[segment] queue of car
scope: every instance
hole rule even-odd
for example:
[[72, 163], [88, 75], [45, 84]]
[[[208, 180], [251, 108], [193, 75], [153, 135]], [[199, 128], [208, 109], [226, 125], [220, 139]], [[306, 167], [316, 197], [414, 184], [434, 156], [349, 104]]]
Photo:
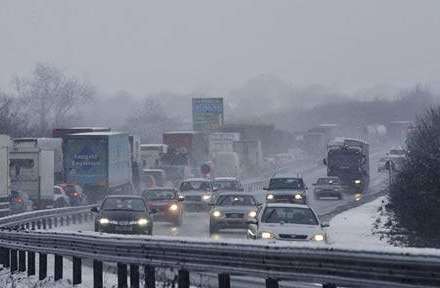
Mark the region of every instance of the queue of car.
[[[91, 210], [96, 214], [95, 227], [96, 232], [130, 234], [153, 235], [153, 222], [167, 222], [177, 227], [182, 225], [184, 217], [184, 212], [208, 212], [209, 218], [209, 236], [220, 232], [224, 229], [242, 229], [246, 234], [248, 239], [327, 242], [328, 237], [324, 229], [329, 225], [321, 223], [318, 216], [311, 207], [307, 205], [307, 187], [301, 177], [274, 177], [270, 179], [265, 196], [264, 203], [260, 203], [257, 196], [253, 193], [244, 191], [243, 186], [237, 177], [219, 177], [211, 180], [203, 178], [189, 178], [180, 183], [179, 190], [172, 187], [150, 187], [141, 192], [140, 196], [122, 196], [115, 195], [106, 197], [100, 206]], [[314, 186], [315, 197], [341, 197], [342, 193], [339, 180], [335, 177], [324, 177], [318, 179]]]

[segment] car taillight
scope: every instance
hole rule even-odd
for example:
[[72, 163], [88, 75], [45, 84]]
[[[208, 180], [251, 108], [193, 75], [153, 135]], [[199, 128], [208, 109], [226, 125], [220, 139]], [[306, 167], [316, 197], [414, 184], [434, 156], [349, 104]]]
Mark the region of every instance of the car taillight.
[[16, 203], [22, 203], [23, 201], [24, 200], [20, 197], [16, 197], [15, 200]]
[[73, 196], [78, 197], [81, 195], [77, 192], [75, 192], [74, 191]]

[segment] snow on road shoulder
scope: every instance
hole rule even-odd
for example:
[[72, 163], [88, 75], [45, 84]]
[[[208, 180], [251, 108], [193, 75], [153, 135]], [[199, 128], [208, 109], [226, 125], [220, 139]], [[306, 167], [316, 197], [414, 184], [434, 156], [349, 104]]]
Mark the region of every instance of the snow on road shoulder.
[[380, 247], [391, 247], [391, 245], [386, 242], [386, 239], [381, 240], [379, 235], [375, 232], [375, 222], [379, 215], [378, 210], [382, 205], [386, 198], [384, 196], [378, 198], [375, 200], [337, 215], [330, 221], [330, 226], [328, 231], [330, 242], [339, 246], [347, 245], [347, 247], [355, 248]]

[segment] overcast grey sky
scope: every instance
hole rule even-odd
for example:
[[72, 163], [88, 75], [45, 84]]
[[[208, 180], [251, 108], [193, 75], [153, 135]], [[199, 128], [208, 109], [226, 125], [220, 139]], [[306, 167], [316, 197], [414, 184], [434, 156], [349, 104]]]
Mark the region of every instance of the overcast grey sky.
[[278, 75], [296, 85], [306, 85], [316, 83], [351, 89], [385, 83], [404, 84], [418, 82], [437, 82], [440, 77], [440, 1], [371, 0], [361, 1], [348, 0], [344, 1], [245, 0], [197, 1], [111, 1], [71, 0], [34, 1], [0, 0], [0, 87], [5, 87], [13, 74], [29, 73], [36, 62], [48, 62], [88, 79], [104, 92], [113, 92], [121, 88], [139, 95], [163, 89], [184, 92], [196, 90], [219, 91], [236, 87], [251, 77], [263, 73]]

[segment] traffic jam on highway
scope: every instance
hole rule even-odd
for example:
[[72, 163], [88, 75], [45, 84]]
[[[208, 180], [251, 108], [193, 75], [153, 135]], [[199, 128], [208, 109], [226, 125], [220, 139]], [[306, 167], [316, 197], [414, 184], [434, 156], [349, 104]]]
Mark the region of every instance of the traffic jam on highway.
[[[169, 131], [162, 135], [162, 143], [141, 143], [140, 137], [102, 127], [78, 127], [53, 129], [53, 138], [11, 138], [2, 134], [3, 150], [2, 167], [6, 173], [2, 183], [11, 183], [9, 191], [6, 187], [10, 215], [36, 209], [58, 208], [98, 203], [91, 211], [95, 218], [93, 227], [86, 228], [99, 233], [185, 236], [217, 239], [226, 238], [243, 238], [259, 240], [328, 242], [327, 232], [329, 216], [341, 205], [350, 205], [378, 187], [370, 187], [370, 177], [382, 182], [381, 173], [390, 170], [391, 161], [397, 165], [406, 152], [395, 147], [384, 157], [379, 157], [377, 170], [370, 176], [370, 147], [361, 133], [359, 139], [340, 137], [338, 124], [324, 124], [304, 132], [301, 137], [289, 138], [292, 142], [281, 143], [290, 150], [272, 155], [264, 153], [274, 140], [267, 125], [237, 125], [221, 128], [221, 123], [210, 120], [223, 117], [212, 117], [207, 120], [197, 115], [198, 110], [223, 115], [223, 98], [193, 99], [194, 119], [198, 119], [192, 131]], [[375, 159], [382, 154], [376, 152], [371, 156]]]

